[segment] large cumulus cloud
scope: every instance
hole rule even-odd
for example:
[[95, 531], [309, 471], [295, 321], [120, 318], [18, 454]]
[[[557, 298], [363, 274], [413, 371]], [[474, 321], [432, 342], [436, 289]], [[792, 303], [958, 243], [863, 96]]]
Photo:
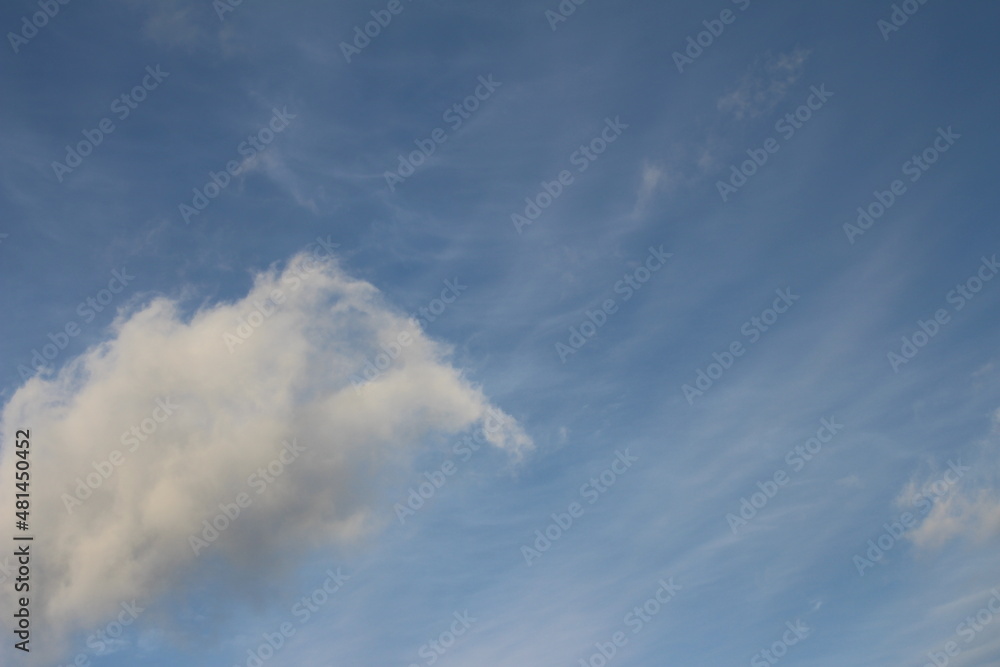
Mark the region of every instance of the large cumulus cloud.
[[[284, 267], [259, 274], [249, 294], [238, 302], [211, 305], [186, 317], [179, 302], [162, 296], [117, 318], [107, 341], [76, 358], [57, 373], [37, 376], [18, 389], [1, 412], [4, 443], [12, 443], [15, 429], [31, 428], [32, 452], [33, 613], [38, 631], [57, 650], [74, 631], [90, 631], [119, 612], [121, 602], [178, 593], [206, 563], [223, 561], [228, 576], [255, 582], [291, 567], [312, 547], [354, 541], [376, 529], [387, 502], [378, 496], [383, 483], [425, 444], [483, 423], [492, 416], [491, 442], [516, 457], [532, 443], [514, 420], [499, 410], [448, 361], [448, 347], [429, 339], [415, 322], [387, 305], [375, 286], [347, 276], [335, 261], [300, 253]], [[253, 504], [197, 556], [190, 540], [218, 510], [244, 492]], [[12, 508], [14, 453], [7, 445], [0, 462], [0, 507]], [[303, 451], [295, 458], [285, 453], [280, 473], [260, 493], [260, 477], [248, 484], [254, 473], [280, 457], [291, 442]], [[369, 365], [385, 347], [399, 354], [393, 362], [375, 374]], [[111, 459], [113, 470], [85, 500], [79, 482], [96, 481]], [[11, 521], [3, 521], [0, 538], [10, 545]]]

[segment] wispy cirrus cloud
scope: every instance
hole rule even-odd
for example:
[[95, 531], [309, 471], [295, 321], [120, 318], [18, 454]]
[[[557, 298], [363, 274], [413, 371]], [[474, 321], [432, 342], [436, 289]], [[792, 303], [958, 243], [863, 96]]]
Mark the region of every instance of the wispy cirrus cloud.
[[739, 120], [749, 117], [754, 118], [769, 113], [782, 101], [796, 82], [800, 79], [810, 51], [798, 48], [790, 52], [776, 55], [769, 52], [755, 60], [736, 88], [719, 99], [717, 105], [720, 111], [731, 113]]

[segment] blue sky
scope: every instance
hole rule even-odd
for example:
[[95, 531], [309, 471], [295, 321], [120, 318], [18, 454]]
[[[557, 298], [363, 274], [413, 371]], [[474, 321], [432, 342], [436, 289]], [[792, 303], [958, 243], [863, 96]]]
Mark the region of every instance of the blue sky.
[[[262, 664], [273, 665], [844, 665], [1000, 664], [1000, 573], [995, 556], [1000, 536], [997, 229], [996, 8], [985, 3], [777, 2], [562, 2], [536, 2], [213, 3], [109, 1], [60, 5], [32, 31], [37, 2], [5, 3], [2, 84], [0, 275], [4, 508], [12, 505], [14, 431], [32, 428], [37, 577], [32, 658], [3, 645], [10, 664], [177, 665], [241, 665], [285, 624], [295, 630]], [[64, 499], [134, 425], [148, 437], [72, 512]], [[244, 492], [252, 501], [203, 553], [188, 547], [203, 519]], [[274, 460], [295, 437], [307, 448], [267, 484], [250, 485], [247, 473]], [[114, 642], [87, 642], [133, 600], [144, 609]], [[348, 59], [343, 45], [379, 17], [385, 25]], [[438, 480], [421, 506], [406, 513], [408, 497]], [[154, 407], [167, 395], [181, 403], [177, 418]], [[309, 614], [294, 605], [324, 589]], [[4, 609], [15, 603], [4, 571]]]

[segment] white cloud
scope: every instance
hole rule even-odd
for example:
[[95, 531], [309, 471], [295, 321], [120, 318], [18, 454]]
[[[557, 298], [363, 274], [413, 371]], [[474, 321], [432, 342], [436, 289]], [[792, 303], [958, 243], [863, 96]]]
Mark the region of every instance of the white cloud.
[[[33, 561], [32, 610], [36, 631], [52, 647], [61, 646], [73, 630], [92, 632], [113, 617], [122, 601], [150, 601], [165, 593], [183, 591], [206, 560], [221, 559], [233, 590], [279, 579], [311, 548], [354, 541], [373, 532], [389, 514], [380, 488], [436, 435], [451, 435], [478, 424], [491, 414], [500, 415], [501, 426], [489, 438], [516, 458], [533, 444], [515, 421], [489, 404], [483, 393], [447, 362], [449, 348], [426, 337], [415, 323], [386, 305], [374, 285], [348, 277], [332, 260], [312, 264], [305, 254], [295, 257], [283, 271], [272, 270], [257, 276], [250, 294], [237, 302], [205, 307], [185, 319], [177, 302], [161, 296], [136, 312], [119, 314], [108, 342], [87, 351], [54, 376], [33, 378], [16, 392], [1, 412], [4, 443], [12, 443], [15, 429], [31, 428]], [[195, 557], [188, 537], [242, 491], [254, 500], [202, 555]], [[278, 456], [283, 442], [294, 438], [307, 450], [259, 495], [247, 483], [249, 475]], [[116, 449], [125, 459], [82, 505], [68, 513], [63, 498]], [[406, 331], [413, 340], [381, 374], [358, 391], [350, 382], [367, 362]], [[166, 396], [179, 405], [134, 452], [121, 443], [122, 433], [151, 420], [157, 399]], [[0, 506], [13, 508], [14, 451], [7, 447], [0, 463]], [[243, 343], [227, 345], [224, 336], [235, 334], [242, 318], [256, 327]], [[10, 543], [8, 522], [0, 538]], [[267, 302], [280, 291], [280, 303]]]
[[149, 7], [149, 16], [145, 24], [145, 35], [161, 46], [178, 46], [191, 50], [205, 42], [208, 37], [199, 16], [194, 16], [191, 6], [181, 2], [170, 1]]
[[637, 194], [636, 202], [632, 213], [633, 217], [644, 215], [651, 200], [658, 190], [668, 184], [668, 176], [664, 168], [644, 159], [642, 167], [641, 178]]
[[1000, 431], [1000, 409], [992, 414], [992, 436], [981, 440], [978, 460], [970, 466], [960, 482], [949, 484], [945, 493], [935, 493], [935, 484], [926, 484], [919, 490], [912, 481], [903, 494], [913, 496], [918, 492], [929, 499], [938, 496], [926, 518], [908, 536], [919, 548], [936, 549], [955, 539], [967, 539], [979, 544], [1000, 537], [1000, 497], [995, 480], [1000, 471], [996, 455], [998, 442], [995, 437]]
[[769, 53], [755, 61], [736, 89], [721, 98], [718, 102], [718, 110], [731, 112], [740, 120], [748, 116], [755, 117], [769, 113], [784, 99], [790, 89], [800, 78], [809, 52], [801, 49], [796, 49], [790, 53], [774, 56]]
[[986, 490], [980, 490], [970, 494], [957, 493], [941, 500], [936, 503], [927, 517], [909, 536], [916, 546], [923, 548], [938, 548], [953, 539], [961, 537], [981, 542], [1000, 536], [1000, 498]]

